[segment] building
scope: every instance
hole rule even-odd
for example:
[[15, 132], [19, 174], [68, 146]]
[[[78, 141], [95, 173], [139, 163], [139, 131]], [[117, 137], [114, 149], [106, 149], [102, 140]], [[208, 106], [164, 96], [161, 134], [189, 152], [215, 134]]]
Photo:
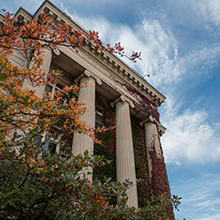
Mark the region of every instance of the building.
[[[144, 201], [152, 194], [156, 194], [167, 193], [170, 197], [170, 192], [160, 140], [160, 136], [164, 133], [165, 129], [160, 123], [159, 118], [158, 107], [164, 102], [165, 97], [137, 73], [115, 56], [106, 50], [99, 51], [92, 45], [88, 45], [80, 49], [78, 53], [67, 47], [59, 47], [59, 51], [46, 50], [43, 59], [42, 69], [47, 72], [54, 68], [62, 69], [63, 75], [58, 81], [56, 85], [42, 86], [36, 88], [36, 94], [41, 98], [44, 92], [50, 91], [51, 92], [78, 81], [87, 83], [87, 87], [82, 87], [76, 97], [86, 104], [87, 111], [81, 118], [93, 127], [97, 124], [108, 126], [116, 125], [116, 131], [111, 132], [105, 143], [108, 150], [107, 157], [111, 154], [112, 158], [115, 158], [116, 163], [116, 168], [112, 168], [117, 180], [122, 181], [129, 179], [133, 183], [132, 187], [128, 189], [128, 205], [136, 207], [144, 205]], [[44, 12], [53, 19], [54, 24], [61, 21], [71, 24], [74, 28], [84, 30], [49, 1], [44, 1], [33, 16], [22, 8], [19, 9], [15, 15], [18, 22], [24, 22], [33, 19], [37, 19]], [[71, 140], [71, 145], [73, 154], [77, 154], [82, 153], [86, 150], [93, 154], [94, 150], [94, 142], [90, 137], [80, 134], [76, 134]], [[15, 53], [10, 59], [20, 67], [24, 66], [25, 60]], [[48, 141], [48, 147], [54, 147], [59, 154], [60, 150], [59, 139]], [[137, 179], [141, 178], [142, 182], [137, 184]], [[95, 145], [95, 152], [99, 152], [98, 147]], [[29, 86], [26, 82], [23, 87]], [[94, 174], [98, 172], [94, 170]], [[88, 177], [92, 180], [92, 176]]]

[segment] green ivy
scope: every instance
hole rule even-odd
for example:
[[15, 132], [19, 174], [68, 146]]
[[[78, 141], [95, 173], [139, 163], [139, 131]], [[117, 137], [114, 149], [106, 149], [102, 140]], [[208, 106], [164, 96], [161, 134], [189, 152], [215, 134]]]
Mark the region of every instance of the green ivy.
[[94, 154], [97, 155], [104, 156], [104, 158], [110, 161], [110, 163], [105, 165], [106, 166], [98, 167], [94, 168], [94, 173], [93, 177], [94, 179], [98, 179], [102, 181], [104, 181], [104, 177], [111, 178], [112, 180], [116, 180], [116, 155], [110, 152], [109, 146], [107, 146], [108, 141], [110, 138], [114, 138], [112, 136], [112, 132], [110, 131], [106, 131], [108, 132], [105, 132], [98, 134], [98, 139], [102, 141], [102, 144], [95, 144], [94, 149]]

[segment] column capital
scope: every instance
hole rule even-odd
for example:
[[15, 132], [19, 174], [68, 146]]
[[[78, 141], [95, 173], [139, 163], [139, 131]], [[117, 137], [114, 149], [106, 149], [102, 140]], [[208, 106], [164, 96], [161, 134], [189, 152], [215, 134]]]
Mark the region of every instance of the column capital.
[[159, 132], [160, 136], [162, 136], [165, 132], [166, 128], [159, 122], [151, 115], [148, 116], [148, 117], [140, 122], [141, 127], [142, 126], [147, 123], [150, 122], [151, 122], [157, 125]]
[[[46, 42], [42, 40], [43, 41], [40, 40], [39, 42], [42, 46], [42, 51], [46, 51], [45, 50], [52, 52], [50, 53], [54, 52], [55, 55], [59, 56], [60, 55], [60, 51], [58, 47], [56, 47], [52, 48], [52, 47], [47, 44], [49, 43], [46, 43]], [[47, 36], [46, 39], [47, 41]]]
[[77, 82], [82, 81], [80, 80], [84, 77], [89, 77], [87, 78], [92, 77], [94, 80], [95, 78], [96, 83], [99, 85], [103, 84], [102, 83], [101, 79], [96, 75], [91, 72], [92, 71], [86, 70], [81, 74], [81, 75], [77, 77], [75, 81]]
[[54, 47], [56, 48], [53, 48], [53, 51], [55, 55], [59, 56], [61, 52], [60, 51], [58, 47]]
[[156, 122], [157, 125], [159, 123], [151, 116], [153, 115], [149, 115], [149, 116], [140, 122], [140, 124], [142, 127], [145, 123], [150, 122]]
[[133, 103], [130, 99], [123, 95], [121, 95], [121, 96], [117, 98], [117, 99], [110, 103], [113, 108], [117, 103], [121, 101], [122, 102], [127, 102], [131, 108], [134, 108], [134, 104]]

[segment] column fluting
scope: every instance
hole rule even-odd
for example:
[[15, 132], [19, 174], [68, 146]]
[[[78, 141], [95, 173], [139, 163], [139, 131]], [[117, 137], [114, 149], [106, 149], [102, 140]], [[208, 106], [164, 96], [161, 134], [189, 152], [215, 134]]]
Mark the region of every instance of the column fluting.
[[[86, 110], [85, 112], [80, 118], [81, 121], [85, 121], [88, 126], [95, 127], [95, 88], [96, 82], [94, 78], [92, 77], [86, 77], [84, 76], [81, 80], [81, 82], [84, 86], [80, 88], [79, 93], [79, 101], [81, 101], [85, 104]], [[90, 137], [88, 135], [84, 134], [75, 133], [73, 139], [72, 147], [72, 151], [73, 155], [83, 154], [86, 150], [87, 151], [89, 152], [89, 156], [93, 154], [94, 146], [94, 140]], [[92, 180], [92, 175], [87, 176], [91, 182]], [[92, 168], [87, 171], [92, 172]]]
[[129, 103], [127, 102], [119, 101], [116, 105], [116, 155], [117, 177], [117, 181], [122, 182], [126, 180], [127, 179], [131, 181], [132, 182], [132, 186], [127, 190], [127, 194], [128, 198], [127, 205], [130, 207], [135, 206], [133, 207], [138, 207], [137, 191], [136, 178], [135, 166], [134, 155], [133, 145], [132, 134], [130, 116]]
[[[52, 50], [49, 48], [43, 48], [42, 51], [43, 54], [42, 55], [43, 60], [41, 65], [40, 68], [42, 72], [45, 72], [45, 79], [47, 78], [47, 74], [50, 70], [50, 67], [52, 59]], [[40, 98], [42, 98], [45, 90], [46, 82], [45, 84], [34, 87], [31, 86], [29, 81], [25, 79], [22, 87], [23, 89], [27, 88], [31, 88], [35, 90], [37, 92], [34, 94]]]

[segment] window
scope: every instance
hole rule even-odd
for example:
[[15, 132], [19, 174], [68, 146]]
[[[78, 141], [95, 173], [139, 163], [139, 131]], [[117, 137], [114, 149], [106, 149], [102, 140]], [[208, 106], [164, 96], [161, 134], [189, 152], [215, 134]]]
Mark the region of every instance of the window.
[[104, 126], [103, 118], [103, 114], [101, 110], [97, 109], [96, 110], [96, 121], [95, 125], [96, 129], [97, 127], [101, 127], [100, 128]]
[[44, 134], [42, 140], [40, 141], [45, 141], [45, 150], [51, 152], [51, 153], [55, 153], [55, 152], [59, 154], [60, 148], [60, 142], [62, 134], [56, 135], [54, 134], [56, 133], [49, 132]]
[[[58, 84], [60, 83], [56, 84], [51, 84], [51, 83], [47, 85], [46, 85], [45, 89], [45, 93], [47, 94], [51, 93], [52, 98], [54, 96], [54, 92], [56, 91], [60, 91], [63, 95], [63, 97], [65, 97], [65, 93], [63, 91], [64, 85]], [[65, 105], [67, 100], [64, 98], [62, 100], [62, 104], [63, 104]]]
[[69, 99], [74, 98], [77, 100], [79, 98], [75, 95], [77, 94], [73, 91], [72, 91], [69, 93], [67, 93], [63, 92], [63, 88], [67, 85], [66, 84], [62, 82], [58, 82], [57, 84], [53, 84], [49, 83], [50, 84], [46, 85], [45, 89], [45, 93], [47, 94], [51, 93], [52, 98], [54, 96], [54, 92], [56, 91], [60, 91], [63, 95], [62, 104], [67, 104]]
[[38, 143], [43, 142], [45, 142], [45, 146], [44, 149], [49, 152], [55, 154], [53, 153], [58, 153], [59, 155], [60, 147], [60, 142], [62, 135], [63, 134], [55, 135], [54, 133], [50, 132], [46, 133], [46, 132], [41, 136], [39, 136], [39, 135], [34, 138], [34, 141]]
[[[41, 140], [45, 142], [45, 150], [46, 150], [52, 153], [56, 153], [55, 152], [59, 154], [60, 152], [60, 142], [63, 135], [61, 132], [59, 135], [55, 135], [55, 134], [52, 130], [49, 132], [44, 134]], [[70, 99], [73, 98], [78, 99], [75, 92], [74, 91], [69, 93], [63, 92], [63, 88], [67, 85], [63, 82], [61, 81], [57, 81], [59, 82], [55, 84], [49, 83], [45, 88], [45, 93], [47, 94], [51, 93], [51, 95], [53, 98], [55, 90], [56, 91], [60, 91], [63, 95], [62, 96], [62, 103], [60, 103], [64, 105], [67, 104]], [[56, 129], [60, 129], [60, 126], [62, 125], [57, 125]], [[71, 140], [72, 142], [72, 137]]]

